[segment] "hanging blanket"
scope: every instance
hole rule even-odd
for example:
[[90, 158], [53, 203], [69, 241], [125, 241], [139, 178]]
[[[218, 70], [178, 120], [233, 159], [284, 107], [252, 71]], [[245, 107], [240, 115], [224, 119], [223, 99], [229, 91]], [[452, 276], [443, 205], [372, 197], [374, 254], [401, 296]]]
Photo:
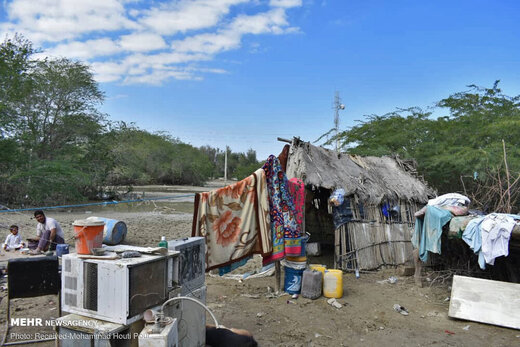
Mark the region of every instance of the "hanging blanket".
[[302, 180], [295, 178], [291, 178], [288, 182], [289, 191], [293, 199], [295, 210], [295, 217], [297, 222], [300, 227], [300, 230], [303, 230], [302, 225], [304, 221], [305, 194], [305, 186]]
[[204, 236], [206, 241], [206, 271], [234, 263], [250, 256], [255, 252], [264, 256], [272, 253], [272, 244], [266, 181], [264, 170], [259, 169], [249, 177], [232, 185], [208, 192], [196, 194], [192, 236]]
[[286, 256], [301, 256], [301, 230], [296, 219], [296, 212], [293, 200], [289, 191], [287, 178], [280, 165], [279, 160], [275, 156], [271, 155], [263, 166], [266, 176], [268, 191], [273, 249], [271, 256], [264, 257], [263, 262], [264, 265], [283, 259]]
[[425, 213], [424, 220], [420, 218], [416, 218], [415, 223], [415, 229], [411, 239], [413, 247], [419, 249], [419, 256], [422, 262], [426, 262], [428, 259], [428, 251], [434, 253], [441, 254], [441, 237], [444, 225], [450, 221], [452, 216], [451, 212], [437, 207], [428, 205]]

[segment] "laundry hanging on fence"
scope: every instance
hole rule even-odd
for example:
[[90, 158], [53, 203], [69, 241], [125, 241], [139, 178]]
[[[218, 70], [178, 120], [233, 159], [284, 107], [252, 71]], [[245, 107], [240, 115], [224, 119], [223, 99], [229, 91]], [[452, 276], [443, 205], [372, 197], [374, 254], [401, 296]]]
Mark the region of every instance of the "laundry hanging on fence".
[[299, 256], [301, 253], [301, 230], [296, 218], [296, 211], [293, 200], [288, 188], [288, 181], [286, 176], [280, 165], [279, 160], [275, 156], [270, 155], [263, 167], [266, 177], [269, 202], [271, 228], [273, 251], [271, 255], [263, 257], [263, 265], [282, 259], [286, 256]]
[[192, 236], [203, 236], [206, 240], [206, 271], [216, 268], [226, 266], [248, 257], [255, 253], [265, 256], [272, 253], [272, 240], [270, 224], [268, 194], [264, 169], [259, 169], [250, 176], [232, 185], [208, 192], [196, 194]]
[[520, 218], [520, 216], [505, 214], [494, 213], [481, 217], [477, 218], [469, 222], [463, 234], [462, 238], [470, 247], [473, 251], [479, 255], [479, 265], [481, 269], [485, 269], [485, 264], [494, 265], [495, 258], [502, 256], [508, 256], [509, 252], [509, 241], [512, 231], [516, 224], [515, 219]]
[[443, 226], [451, 220], [452, 214], [447, 210], [433, 206], [428, 205], [423, 219], [419, 218], [416, 218], [414, 232], [411, 241], [414, 248], [419, 249], [419, 256], [422, 262], [426, 262], [428, 259], [428, 251], [439, 254], [441, 253], [441, 238]]

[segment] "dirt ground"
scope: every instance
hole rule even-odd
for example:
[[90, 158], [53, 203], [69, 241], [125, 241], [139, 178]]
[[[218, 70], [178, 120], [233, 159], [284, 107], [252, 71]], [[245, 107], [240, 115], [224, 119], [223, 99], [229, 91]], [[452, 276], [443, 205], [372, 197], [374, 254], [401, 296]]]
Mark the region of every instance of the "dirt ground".
[[[222, 325], [249, 330], [261, 346], [496, 346], [520, 346], [520, 331], [467, 321], [448, 318], [449, 299], [451, 290], [450, 283], [432, 283], [432, 274], [424, 273], [424, 288], [414, 286], [413, 277], [400, 277], [396, 269], [385, 269], [376, 272], [362, 273], [359, 279], [349, 273], [343, 274], [343, 286], [344, 296], [338, 300], [342, 305], [340, 309], [330, 306], [324, 297], [312, 300], [301, 297], [295, 299], [288, 295], [273, 297], [269, 294], [274, 286], [274, 277], [254, 278], [241, 281], [206, 275], [207, 295], [207, 304]], [[166, 189], [162, 187], [151, 187], [144, 196], [159, 196], [176, 195], [177, 199], [127, 204], [48, 210], [47, 215], [59, 221], [65, 232], [67, 241], [72, 244], [73, 229], [71, 225], [74, 220], [95, 216], [117, 219], [125, 222], [129, 228], [125, 244], [155, 246], [163, 235], [169, 240], [190, 236], [191, 232], [193, 203], [191, 197], [186, 196], [195, 189]], [[11, 317], [57, 318], [56, 297], [46, 296], [38, 298], [16, 299], [11, 301]], [[0, 213], [0, 225], [18, 224], [23, 237], [33, 236], [36, 224], [31, 212]], [[52, 328], [17, 327], [10, 329], [10, 333], [19, 333], [34, 338], [36, 333], [43, 332], [52, 333]], [[2, 290], [0, 308], [0, 336], [5, 332], [6, 291]], [[243, 268], [236, 269], [234, 273], [246, 272], [259, 267], [260, 261], [256, 258]], [[402, 315], [393, 309], [394, 304], [398, 304], [409, 310], [409, 316]], [[5, 238], [9, 230], [1, 228], [0, 237]], [[387, 279], [397, 275], [397, 283], [391, 284]], [[2, 250], [0, 262], [7, 257]], [[46, 343], [39, 346], [53, 346], [55, 343]], [[6, 285], [3, 277], [1, 285]]]

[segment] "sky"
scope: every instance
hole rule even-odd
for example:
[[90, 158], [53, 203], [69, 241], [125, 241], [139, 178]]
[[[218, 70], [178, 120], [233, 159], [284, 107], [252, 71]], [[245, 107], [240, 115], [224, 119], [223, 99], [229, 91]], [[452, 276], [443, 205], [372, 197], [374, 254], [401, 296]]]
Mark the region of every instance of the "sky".
[[[400, 108], [418, 106], [425, 109], [453, 93], [467, 90], [470, 83], [490, 88], [496, 80], [501, 80], [500, 86], [506, 95], [520, 95], [520, 2], [515, 0], [400, 1], [364, 0], [176, 0], [169, 1], [111, 0], [1, 0], [0, 5], [0, 31], [3, 39], [19, 32], [42, 50], [38, 57], [65, 57], [89, 64], [106, 98], [100, 109], [113, 121], [125, 121], [151, 132], [165, 132], [196, 147], [207, 145], [224, 150], [228, 146], [235, 152], [256, 151], [258, 160], [265, 160], [269, 154], [278, 155], [283, 147], [278, 137], [290, 139], [294, 136], [313, 142], [334, 127], [334, 96], [337, 91], [346, 109], [339, 111], [339, 129], [348, 129], [373, 114], [382, 115]], [[447, 115], [447, 110], [436, 110], [436, 115]]]

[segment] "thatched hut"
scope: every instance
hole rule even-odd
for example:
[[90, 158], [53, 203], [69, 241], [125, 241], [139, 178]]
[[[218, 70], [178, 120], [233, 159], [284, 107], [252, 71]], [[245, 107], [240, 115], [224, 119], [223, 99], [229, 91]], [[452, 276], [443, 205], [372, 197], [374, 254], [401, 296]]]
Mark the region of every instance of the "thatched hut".
[[[327, 245], [334, 245], [334, 267], [346, 270], [357, 268], [362, 269], [374, 269], [384, 265], [400, 265], [411, 259], [412, 246], [410, 241], [415, 219], [414, 213], [424, 205], [435, 193], [416, 172], [413, 163], [394, 157], [363, 157], [332, 151], [294, 138], [289, 149], [286, 168], [288, 178], [296, 177], [304, 181], [306, 188], [305, 231], [311, 234], [311, 241]], [[352, 215], [346, 223], [334, 226], [331, 206], [327, 203], [331, 193], [338, 188], [343, 188]]]

